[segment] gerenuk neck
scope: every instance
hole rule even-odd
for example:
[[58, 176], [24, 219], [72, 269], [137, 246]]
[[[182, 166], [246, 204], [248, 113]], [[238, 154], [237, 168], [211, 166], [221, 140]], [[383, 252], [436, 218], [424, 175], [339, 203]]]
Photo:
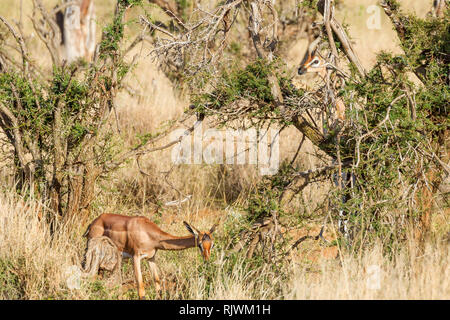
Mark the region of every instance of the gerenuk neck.
[[174, 236], [170, 236], [165, 239], [163, 239], [159, 241], [160, 247], [160, 249], [165, 250], [181, 250], [191, 248], [196, 246], [195, 240], [195, 236], [178, 237]]

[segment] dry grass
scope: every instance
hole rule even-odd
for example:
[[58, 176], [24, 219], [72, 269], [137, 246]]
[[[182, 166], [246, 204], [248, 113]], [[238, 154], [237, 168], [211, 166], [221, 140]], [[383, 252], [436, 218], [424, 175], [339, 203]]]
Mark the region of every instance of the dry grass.
[[22, 298], [33, 299], [60, 297], [64, 290], [61, 284], [65, 267], [71, 265], [71, 257], [76, 250], [73, 245], [75, 236], [67, 227], [62, 227], [51, 239], [48, 225], [38, 219], [39, 204], [35, 202], [26, 202], [16, 199], [14, 192], [0, 195], [0, 299], [18, 299]]
[[449, 247], [447, 243], [437, 241], [427, 243], [424, 251], [421, 255], [413, 242], [408, 248], [404, 248], [394, 253], [392, 260], [382, 254], [382, 244], [378, 244], [373, 249], [366, 251], [360, 256], [345, 254], [339, 259], [330, 263], [323, 262], [316, 266], [314, 272], [308, 272], [304, 269], [295, 269], [295, 274], [291, 283], [290, 291], [285, 296], [290, 299], [448, 299], [450, 295], [449, 268]]
[[[447, 239], [437, 238], [426, 243], [422, 251], [412, 242], [394, 251], [390, 257], [383, 255], [383, 244], [379, 243], [371, 249], [359, 254], [342, 252], [336, 259], [320, 258], [313, 263], [306, 257], [277, 268], [269, 264], [249, 263], [239, 255], [233, 256], [222, 249], [228, 238], [218, 229], [217, 244], [210, 263], [204, 264], [196, 249], [176, 252], [159, 252], [157, 260], [163, 279], [163, 292], [158, 295], [154, 292], [149, 270], [144, 266], [147, 294], [150, 298], [181, 299], [446, 299], [450, 298], [450, 254]], [[37, 219], [38, 203], [18, 201], [12, 193], [2, 193], [0, 199], [0, 299], [121, 299], [136, 298], [135, 289], [123, 292], [117, 288], [106, 288], [103, 281], [85, 281], [79, 290], [67, 288], [67, 266], [80, 263], [79, 257], [83, 251], [84, 242], [80, 234], [84, 229], [74, 221], [58, 227], [56, 233], [50, 237], [48, 224]], [[180, 220], [189, 219], [200, 228], [208, 228], [217, 218], [230, 219], [226, 212], [208, 210], [189, 214], [185, 212], [181, 214], [167, 213], [159, 224], [163, 229], [176, 234], [185, 234]], [[126, 262], [123, 267], [124, 279], [133, 282], [133, 275], [130, 262]], [[379, 288], [374, 277], [373, 268], [379, 268]]]

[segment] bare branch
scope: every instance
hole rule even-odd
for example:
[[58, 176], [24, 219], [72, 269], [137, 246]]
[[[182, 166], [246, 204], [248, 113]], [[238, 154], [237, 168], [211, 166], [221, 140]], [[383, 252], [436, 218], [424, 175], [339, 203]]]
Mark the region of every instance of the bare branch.
[[21, 52], [23, 66], [23, 70], [25, 74], [28, 74], [29, 70], [29, 58], [28, 51], [22, 36], [15, 30], [12, 26], [4, 17], [0, 16], [0, 21], [2, 21], [9, 30], [14, 37], [18, 44], [20, 48]]

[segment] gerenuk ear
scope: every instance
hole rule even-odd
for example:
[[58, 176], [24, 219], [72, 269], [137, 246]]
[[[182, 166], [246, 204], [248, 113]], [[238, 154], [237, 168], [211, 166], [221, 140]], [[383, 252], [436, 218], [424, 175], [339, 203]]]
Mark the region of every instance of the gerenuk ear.
[[194, 235], [194, 236], [198, 237], [198, 233], [195, 228], [191, 227], [186, 221], [183, 221], [184, 224], [188, 231]]
[[213, 233], [218, 225], [218, 223], [217, 223], [213, 225], [210, 230], [209, 233]]

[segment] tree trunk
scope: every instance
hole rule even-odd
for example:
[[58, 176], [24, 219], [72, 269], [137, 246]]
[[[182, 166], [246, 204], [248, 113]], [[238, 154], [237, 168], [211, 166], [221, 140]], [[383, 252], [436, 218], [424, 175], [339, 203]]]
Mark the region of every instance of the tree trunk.
[[69, 217], [79, 212], [83, 189], [83, 176], [84, 170], [83, 166], [79, 165], [80, 166], [73, 167], [72, 171], [73, 171], [72, 175], [68, 179], [68, 202], [66, 215]]

